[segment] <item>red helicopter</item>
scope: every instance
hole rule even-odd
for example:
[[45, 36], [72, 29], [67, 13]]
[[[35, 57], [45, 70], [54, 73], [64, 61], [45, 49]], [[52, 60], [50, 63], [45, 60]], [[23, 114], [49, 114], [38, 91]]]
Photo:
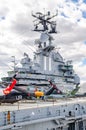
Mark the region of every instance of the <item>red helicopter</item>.
[[5, 88], [0, 88], [0, 96], [8, 95], [14, 87], [17, 82], [16, 78], [15, 80], [16, 75], [17, 74], [15, 74], [12, 79], [12, 81], [10, 85], [9, 85]]

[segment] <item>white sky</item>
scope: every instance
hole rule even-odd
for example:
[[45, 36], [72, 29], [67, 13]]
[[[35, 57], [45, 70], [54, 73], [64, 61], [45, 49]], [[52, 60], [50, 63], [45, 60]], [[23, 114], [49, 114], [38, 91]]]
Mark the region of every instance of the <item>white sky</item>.
[[[10, 63], [12, 61], [12, 57], [10, 56], [15, 56], [17, 60], [20, 60], [22, 56], [23, 58], [23, 53], [25, 52], [31, 55], [32, 55], [32, 50], [34, 50], [33, 45], [34, 42], [36, 38], [39, 38], [39, 33], [36, 33], [32, 31], [33, 27], [33, 23], [32, 21], [34, 20], [31, 15], [31, 12], [40, 12], [48, 11], [50, 10], [54, 14], [56, 10], [58, 10], [57, 23], [57, 31], [60, 33], [55, 34], [54, 38], [55, 38], [54, 44], [58, 47], [62, 48], [58, 51], [61, 53], [65, 60], [72, 60], [73, 62], [75, 72], [80, 76], [81, 82], [81, 86], [85, 86], [86, 78], [86, 28], [86, 1], [84, 4], [83, 0], [79, 0], [76, 2], [77, 0], [30, 0], [4, 0], [0, 0], [0, 73], [0, 77], [2, 77], [6, 75], [8, 70], [9, 70], [13, 69]], [[25, 45], [25, 40], [29, 44]], [[85, 15], [83, 18], [83, 11]]]

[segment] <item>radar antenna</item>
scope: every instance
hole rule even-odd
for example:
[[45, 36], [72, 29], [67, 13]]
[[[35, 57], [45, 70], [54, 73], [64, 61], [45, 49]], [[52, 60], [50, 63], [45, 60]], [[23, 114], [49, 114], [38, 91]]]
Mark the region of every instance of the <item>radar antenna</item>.
[[[42, 31], [42, 32], [47, 31], [49, 33], [57, 33], [56, 28], [56, 21], [52, 21], [52, 17], [53, 19], [56, 15], [57, 17], [58, 12], [56, 12], [56, 14], [51, 16], [51, 14], [49, 10], [46, 14], [44, 14], [40, 12], [38, 12], [34, 14], [32, 12], [32, 16], [36, 18], [33, 22], [34, 22], [34, 27], [35, 25], [34, 31], [39, 31], [37, 32]], [[42, 27], [42, 29], [39, 29], [40, 24]], [[49, 30], [49, 28], [50, 28], [50, 29]]]
[[54, 40], [54, 39], [51, 35], [51, 33], [57, 33], [56, 28], [56, 21], [53, 20], [53, 18], [57, 16], [58, 12], [57, 12], [53, 15], [52, 16], [49, 10], [46, 14], [44, 12], [44, 14], [40, 12], [38, 12], [34, 14], [32, 12], [32, 16], [36, 19], [32, 22], [34, 22], [34, 27], [35, 25], [34, 31], [41, 32], [41, 34], [40, 38], [35, 40], [35, 44], [39, 45], [38, 46], [38, 49], [37, 54], [41, 54], [47, 56], [49, 56], [50, 52], [54, 49], [54, 46], [52, 44], [52, 40]]

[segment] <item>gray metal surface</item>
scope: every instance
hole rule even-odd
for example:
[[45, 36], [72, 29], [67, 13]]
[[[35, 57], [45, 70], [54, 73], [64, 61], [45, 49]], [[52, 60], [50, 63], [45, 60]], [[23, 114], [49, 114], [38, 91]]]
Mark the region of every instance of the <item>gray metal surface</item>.
[[[86, 127], [85, 123], [84, 123], [86, 120], [86, 103], [85, 98], [81, 98], [80, 100], [78, 99], [74, 99], [66, 101], [67, 100], [56, 102], [52, 102], [54, 103], [48, 102], [41, 102], [34, 105], [32, 103], [32, 107], [31, 109], [31, 105], [27, 104], [28, 108], [26, 107], [25, 109], [25, 103], [20, 103], [20, 106], [22, 106], [22, 108], [17, 108], [17, 110], [13, 110], [8, 109], [8, 111], [6, 111], [0, 112], [0, 130], [20, 129], [23, 130], [35, 130], [39, 129], [44, 130], [52, 130], [54, 128], [55, 130], [59, 130], [59, 129], [63, 128], [63, 130], [68, 130], [69, 124], [73, 123], [74, 122], [76, 127], [78, 121], [78, 124], [81, 120], [83, 123], [84, 127]], [[8, 116], [8, 112], [10, 112], [10, 117]], [[77, 126], [75, 130], [79, 130], [77, 128]], [[14, 106], [15, 108], [15, 103]], [[3, 109], [3, 106], [2, 107]], [[11, 106], [10, 107], [11, 109]]]

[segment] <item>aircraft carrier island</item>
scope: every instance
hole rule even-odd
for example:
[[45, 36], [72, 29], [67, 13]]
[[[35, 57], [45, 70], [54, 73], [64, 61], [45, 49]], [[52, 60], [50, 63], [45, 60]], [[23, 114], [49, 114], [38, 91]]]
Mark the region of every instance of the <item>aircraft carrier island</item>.
[[[51, 14], [48, 10], [48, 13], [44, 14], [39, 12], [36, 13], [31, 15], [35, 18], [34, 23], [35, 28], [34, 31], [41, 32], [41, 34], [40, 39], [36, 39], [35, 42], [35, 46], [37, 46], [37, 50], [34, 53], [34, 57], [33, 62], [30, 58], [28, 53], [24, 52], [24, 57], [21, 61], [22, 68], [21, 66], [21, 68], [15, 65], [15, 60], [14, 63], [14, 70], [8, 72], [8, 77], [3, 77], [2, 79], [2, 83], [6, 83], [6, 84], [10, 83], [10, 81], [14, 74], [18, 72], [18, 74], [16, 78], [17, 83], [15, 87], [17, 91], [21, 91], [19, 93], [13, 91], [6, 95], [0, 101], [0, 103], [7, 103], [8, 100], [9, 104], [9, 105], [2, 104], [0, 107], [0, 130], [86, 130], [86, 99], [85, 97], [75, 98], [69, 98], [67, 97], [74, 96], [79, 89], [80, 80], [78, 75], [75, 73], [71, 60], [65, 62], [63, 58], [57, 50], [52, 41], [55, 39], [51, 36], [52, 33], [57, 34], [56, 27], [56, 21], [52, 20], [53, 18], [57, 16], [57, 12], [55, 15], [51, 16]], [[62, 99], [58, 99], [54, 102], [46, 101], [41, 99], [45, 99], [44, 91], [47, 92], [47, 91], [52, 85], [53, 87], [46, 96], [51, 93], [54, 89], [54, 87], [56, 91], [52, 94], [54, 94], [63, 98]], [[39, 94], [38, 97], [34, 97], [36, 102], [37, 103], [33, 103], [29, 102], [29, 97], [31, 93], [28, 92], [33, 90], [30, 89], [37, 87], [38, 87], [39, 91], [37, 94]], [[27, 101], [23, 103], [21, 102], [17, 105], [18, 101], [23, 99], [23, 95], [24, 96], [24, 100], [27, 99]], [[8, 99], [8, 97], [13, 100], [12, 101], [17, 102], [12, 105], [10, 104], [9, 103], [13, 103]], [[22, 89], [24, 86], [25, 90]], [[37, 99], [39, 98], [40, 100]]]

